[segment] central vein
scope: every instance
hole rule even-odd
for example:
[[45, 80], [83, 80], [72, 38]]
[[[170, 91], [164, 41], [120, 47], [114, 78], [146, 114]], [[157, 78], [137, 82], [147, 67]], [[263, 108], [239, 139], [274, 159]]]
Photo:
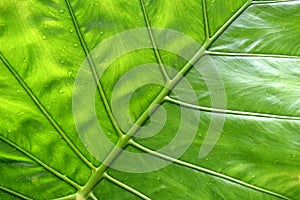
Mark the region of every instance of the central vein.
[[172, 80], [168, 81], [164, 87], [155, 99], [129, 130], [125, 135], [120, 135], [119, 139], [115, 146], [107, 156], [101, 165], [94, 171], [87, 184], [78, 192], [77, 197], [79, 199], [85, 199], [105, 176], [105, 172], [109, 169], [109, 167], [120, 155], [127, 145], [129, 145], [133, 137], [146, 122], [152, 114], [156, 112], [157, 108], [165, 101], [165, 99], [169, 94], [176, 86], [180, 81], [184, 75], [188, 72], [197, 61], [206, 54], [206, 51], [211, 45], [228, 27], [243, 11], [251, 5], [252, 0], [249, 0], [210, 38], [207, 38], [205, 43], [203, 45], [197, 52], [186, 64], [180, 71]]

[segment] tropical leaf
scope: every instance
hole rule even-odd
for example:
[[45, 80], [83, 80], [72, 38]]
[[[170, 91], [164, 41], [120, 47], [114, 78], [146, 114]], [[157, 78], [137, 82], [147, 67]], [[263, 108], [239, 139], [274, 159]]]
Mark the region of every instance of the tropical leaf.
[[[0, 93], [0, 199], [243, 199], [300, 199], [300, 110], [299, 80], [300, 70], [300, 1], [236, 0], [219, 1], [211, 0], [163, 0], [159, 1], [147, 0], [84, 0], [33, 0], [29, 1], [0, 1], [0, 56], [1, 60]], [[75, 98], [88, 96], [93, 84], [85, 85], [78, 93], [76, 86], [83, 66], [91, 67], [87, 73], [95, 83], [96, 92], [93, 96], [96, 118], [84, 107], [79, 107]], [[113, 56], [128, 49], [128, 45], [137, 46], [139, 35], [130, 35], [107, 46], [100, 46], [116, 35], [133, 29], [140, 30], [147, 48], [140, 48], [118, 57]], [[103, 140], [92, 140], [98, 137], [94, 126], [95, 122], [100, 125], [106, 136], [116, 147], [105, 146]], [[209, 79], [199, 73], [206, 65], [210, 69], [213, 64], [217, 73]], [[112, 57], [114, 60], [98, 81], [101, 65]], [[184, 130], [176, 145], [171, 145], [167, 152], [161, 150], [177, 137], [177, 130]], [[140, 72], [134, 70], [147, 63], [153, 64]], [[214, 123], [214, 119], [222, 123], [221, 133]], [[196, 42], [199, 46], [184, 42], [183, 38]], [[148, 161], [136, 156], [147, 153]], [[105, 152], [103, 159], [96, 156], [97, 152]], [[189, 95], [189, 90], [195, 94], [195, 102]], [[114, 97], [117, 103], [117, 110], [113, 110]], [[121, 86], [115, 91], [119, 81], [124, 79]], [[134, 157], [126, 157], [126, 152], [131, 152]], [[222, 85], [210, 85], [211, 80]], [[124, 101], [129, 99], [128, 105], [122, 106]], [[133, 71], [134, 76], [125, 75]], [[183, 149], [182, 155], [175, 153]], [[144, 82], [149, 83], [134, 88]], [[225, 89], [226, 97], [221, 93]], [[226, 101], [226, 107], [221, 103]]]

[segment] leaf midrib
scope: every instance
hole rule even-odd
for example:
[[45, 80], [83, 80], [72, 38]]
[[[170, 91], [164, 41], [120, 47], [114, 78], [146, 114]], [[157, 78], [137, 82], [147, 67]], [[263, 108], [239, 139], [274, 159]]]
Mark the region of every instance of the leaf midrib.
[[[139, 130], [140, 126], [144, 124], [151, 114], [155, 112], [155, 105], [160, 104], [165, 100], [169, 93], [180, 81], [182, 76], [184, 76], [197, 61], [204, 55], [205, 55], [206, 51], [210, 46], [227, 28], [239, 15], [251, 5], [252, 1], [248, 0], [220, 29], [219, 29], [211, 38], [207, 39], [203, 46], [183, 68], [167, 85], [161, 92], [158, 96], [150, 105], [131, 128], [126, 135], [122, 135], [116, 145], [116, 146], [106, 158], [104, 162], [106, 164], [101, 164], [97, 169], [95, 173], [84, 187], [78, 194], [82, 197], [87, 196], [93, 189], [105, 176], [110, 164], [118, 157], [121, 152], [120, 149], [124, 149], [129, 143], [129, 142], [133, 142], [132, 138], [137, 131]], [[286, 199], [290, 199], [279, 194], [248, 184], [228, 176], [219, 173], [221, 179], [227, 177], [227, 179], [236, 183], [258, 190], [262, 192]], [[160, 56], [157, 50], [156, 44], [154, 38], [151, 40], [155, 53], [161, 68], [163, 65], [160, 60]], [[148, 19], [146, 14], [141, 0], [141, 5], [143, 10], [146, 23], [149, 27], [150, 23], [147, 23]], [[176, 160], [176, 163], [182, 165], [182, 161]], [[152, 36], [151, 29], [148, 28], [150, 37]], [[208, 29], [208, 25], [206, 22], [205, 28]], [[205, 169], [198, 166], [198, 168]], [[187, 167], [189, 165], [183, 165]], [[161, 71], [164, 73], [164, 70]], [[208, 174], [212, 175], [211, 173]], [[136, 193], [137, 191], [133, 192]]]
[[[204, 55], [206, 51], [213, 43], [227, 28], [240, 14], [250, 6], [252, 1], [248, 0], [224, 25], [210, 38], [206, 38], [206, 42], [203, 45], [191, 59], [186, 64], [175, 77], [168, 82], [167, 81], [165, 86], [155, 99], [145, 111], [137, 120], [136, 122], [129, 130], [124, 136], [120, 137], [117, 143], [110, 153], [107, 156], [101, 165], [97, 169], [93, 175], [88, 182], [78, 194], [81, 197], [86, 197], [100, 181], [104, 178], [103, 174], [105, 174], [109, 167], [120, 154], [124, 148], [128, 145], [131, 140], [140, 128], [156, 110], [161, 103], [165, 101], [165, 97], [167, 97], [171, 90], [175, 88], [182, 78], [200, 58]], [[208, 24], [206, 24], [205, 29], [208, 29]], [[203, 8], [203, 12], [206, 12], [206, 9]], [[144, 7], [141, 8], [144, 9]]]
[[[166, 100], [165, 98], [171, 89], [172, 90], [180, 81], [182, 76], [184, 76], [197, 61], [208, 52], [206, 51], [211, 45], [227, 28], [238, 16], [252, 4], [252, 0], [249, 0], [218, 30], [211, 38], [207, 39], [203, 46], [192, 58], [174, 78], [167, 83], [167, 85], [141, 116], [136, 122], [137, 126], [134, 124], [133, 126], [124, 137], [120, 139], [116, 145], [117, 148], [113, 149], [111, 154], [108, 155], [104, 162], [107, 164], [111, 163], [118, 157], [120, 153], [120, 149], [125, 148], [129, 143], [134, 146], [138, 147], [132, 139], [134, 135], [145, 122], [148, 118], [157, 109], [153, 109], [154, 106]], [[256, 190], [271, 195], [285, 199], [289, 199], [289, 198], [274, 192], [252, 185], [239, 180], [214, 171], [210, 170], [175, 159], [169, 157], [165, 155], [154, 152], [158, 154], [153, 154], [151, 155], [159, 157], [162, 159], [168, 159], [172, 162], [207, 173], [207, 174], [216, 176], [233, 182]], [[107, 166], [102, 164], [95, 173], [94, 180], [91, 176], [91, 184], [87, 184], [83, 191], [83, 196], [87, 196], [88, 192], [87, 188], [91, 190], [104, 178], [103, 174], [106, 174], [106, 171], [110, 168]], [[205, 29], [208, 30], [208, 22], [205, 22]], [[147, 150], [144, 146], [141, 150]], [[204, 13], [204, 19], [207, 20], [206, 16]], [[148, 149], [148, 154], [152, 151]], [[209, 32], [206, 31], [206, 34], [209, 35]], [[207, 12], [204, 6], [204, 11]], [[146, 20], [146, 24], [150, 25], [149, 24]], [[165, 96], [161, 99], [160, 96]], [[110, 158], [110, 155], [112, 155], [113, 158]], [[151, 43], [156, 44], [155, 41]], [[145, 11], [144, 8], [143, 6], [143, 11]], [[142, 147], [141, 144], [139, 147]], [[205, 3], [203, 5], [205, 6]], [[151, 38], [151, 32], [150, 35]]]

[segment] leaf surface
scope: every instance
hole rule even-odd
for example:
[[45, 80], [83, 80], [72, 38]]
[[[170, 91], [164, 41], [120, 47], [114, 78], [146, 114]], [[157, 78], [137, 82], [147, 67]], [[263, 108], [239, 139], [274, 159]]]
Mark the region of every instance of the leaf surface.
[[[157, 1], [149, 0], [53, 1], [35, 0], [31, 1], [0, 1], [0, 69], [0, 199], [179, 199], [300, 199], [300, 155], [299, 150], [300, 104], [299, 85], [300, 49], [299, 0], [287, 1], [262, 1], [230, 0], [226, 1], [204, 0], [200, 1], [166, 0]], [[107, 152], [106, 159], [112, 162], [108, 166], [97, 160], [81, 140], [78, 132], [93, 132], [94, 118], [82, 111], [80, 127], [76, 127], [72, 110], [72, 98], [76, 78], [85, 59], [92, 70], [98, 67], [93, 51], [100, 44], [116, 34], [136, 28], [147, 28], [147, 45], [152, 47], [130, 52], [115, 59], [100, 79], [94, 96], [97, 121], [108, 139], [123, 150], [134, 153], [148, 153], [153, 162], [149, 163], [142, 159], [128, 160], [116, 148], [96, 147]], [[199, 74], [199, 70], [208, 65], [207, 60], [215, 66], [221, 77], [226, 93], [226, 108], [214, 106], [211, 89], [206, 79]], [[203, 48], [184, 51], [189, 60], [164, 49], [162, 47], [185, 50], [181, 40], [171, 40], [167, 45], [151, 27], [170, 29], [180, 32], [197, 42]], [[112, 100], [115, 96], [114, 90], [119, 80], [136, 67], [152, 62], [151, 69], [140, 76], [130, 76], [115, 95], [120, 103], [131, 95], [128, 113], [112, 111]], [[225, 121], [220, 136], [211, 151], [203, 158], [199, 157], [199, 150], [204, 145], [214, 117], [219, 118], [224, 117]], [[115, 165], [133, 170], [131, 163], [149, 167], [168, 162], [169, 165], [161, 169], [142, 173], [131, 173], [114, 169]], [[111, 48], [103, 50], [102, 58], [109, 58], [110, 54], [125, 51], [128, 45], [121, 41]], [[174, 151], [166, 153], [162, 149], [176, 137], [177, 130], [183, 127], [185, 132], [177, 144], [169, 147]], [[186, 139], [195, 129], [196, 134], [188, 148], [179, 158], [175, 157], [177, 150], [185, 147]], [[183, 102], [174, 91], [184, 96], [190, 89], [185, 80], [189, 83], [196, 95], [196, 101], [186, 98]], [[145, 85], [135, 90], [133, 84], [145, 81], [158, 80], [165, 83], [161, 85], [153, 83]], [[146, 138], [139, 137], [148, 132], [148, 124], [156, 134]], [[165, 109], [166, 119], [161, 121], [161, 108]], [[183, 113], [191, 113], [189, 117], [182, 118]], [[167, 88], [168, 80], [172, 86], [171, 91]], [[156, 103], [160, 104], [159, 109], [154, 109]], [[143, 127], [139, 129], [133, 122]]]

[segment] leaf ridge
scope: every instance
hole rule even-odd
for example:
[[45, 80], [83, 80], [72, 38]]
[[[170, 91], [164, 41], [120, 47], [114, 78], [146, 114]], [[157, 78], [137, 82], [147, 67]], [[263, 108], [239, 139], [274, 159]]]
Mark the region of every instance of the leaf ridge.
[[187, 72], [192, 68], [193, 64], [197, 62], [199, 59], [205, 55], [206, 51], [214, 42], [230, 25], [233, 21], [247, 9], [251, 4], [252, 0], [248, 0], [237, 12], [224, 23], [208, 41], [204, 43], [204, 44], [188, 62], [172, 80], [172, 90], [176, 85]]
[[55, 200], [67, 200], [76, 199], [76, 195], [74, 194], [70, 194], [72, 195], [69, 195], [62, 197], [54, 199]]
[[25, 200], [30, 200], [32, 199], [20, 193], [13, 190], [0, 185], [0, 190], [1, 190], [12, 195]]
[[106, 173], [104, 173], [104, 177], [109, 181], [128, 191], [141, 198], [145, 200], [151, 200], [150, 198], [140, 192], [125, 184], [119, 181]]
[[93, 199], [94, 200], [98, 200], [96, 196], [92, 193], [90, 193], [89, 197]]
[[224, 23], [216, 32], [210, 39], [210, 41], [214, 41], [210, 43], [212, 44], [227, 28], [228, 28], [230, 24], [246, 10], [253, 2], [253, 0], [247, 0], [243, 6], [239, 9]]
[[143, 151], [152, 155], [152, 156], [178, 164], [182, 166], [197, 170], [210, 175], [213, 176], [241, 185], [258, 191], [277, 197], [282, 198], [287, 200], [291, 200], [291, 199], [285, 196], [269, 190], [256, 186], [250, 184], [242, 181], [238, 179], [232, 177], [215, 171], [196, 165], [180, 160], [171, 157], [152, 150], [145, 147], [141, 145], [133, 140], [131, 140], [130, 143], [133, 146]]
[[202, 0], [203, 13], [204, 21], [205, 29], [206, 41], [209, 40], [210, 36], [209, 26], [208, 13], [206, 4], [206, 0]]
[[300, 0], [279, 0], [275, 1], [277, 0], [263, 1], [257, 1], [255, 0], [251, 3], [254, 4], [266, 4], [277, 3], [281, 3], [288, 2], [286, 3], [292, 2], [296, 2]]
[[130, 142], [133, 136], [139, 131], [141, 127], [156, 110], [158, 109], [159, 105], [163, 103], [168, 95], [171, 91], [179, 82], [186, 73], [192, 68], [193, 64], [197, 62], [201, 57], [205, 55], [205, 52], [209, 47], [223, 32], [244, 10], [248, 8], [252, 1], [248, 0], [220, 29], [206, 42], [204, 44], [189, 61], [172, 80], [170, 80], [154, 100], [148, 107], [145, 111], [137, 120], [125, 135], [121, 135], [116, 145], [107, 156], [101, 165], [97, 168], [95, 172], [88, 182], [78, 194], [80, 196], [84, 197], [88, 196], [93, 189], [103, 178], [104, 173], [109, 169], [109, 165], [111, 165], [114, 161], [120, 155], [122, 151]]
[[171, 97], [166, 97], [166, 101], [168, 101], [177, 105], [183, 106], [187, 108], [208, 112], [216, 113], [229, 114], [245, 116], [261, 117], [268, 118], [279, 119], [296, 120], [300, 120], [300, 117], [293, 116], [279, 115], [270, 114], [253, 112], [242, 111], [232, 110], [223, 109], [213, 108], [197, 105], [192, 104], [180, 101], [175, 99]]
[[2, 136], [1, 134], [0, 136], [0, 140], [1, 140], [13, 147], [28, 157], [39, 165], [41, 166], [62, 180], [74, 187], [78, 189], [82, 188], [81, 187], [79, 184], [70, 179], [66, 176], [62, 174], [50, 166], [43, 162], [43, 161], [36, 157], [32, 154], [22, 148], [18, 145]]
[[211, 51], [207, 51], [205, 52], [209, 55], [227, 56], [232, 56], [249, 57], [258, 57], [275, 58], [285, 58], [296, 59], [300, 59], [300, 56], [285, 55], [281, 54], [267, 54], [251, 53], [240, 53], [224, 52]]
[[143, 0], [140, 0], [140, 4], [142, 9], [143, 17], [144, 15], [144, 20], [146, 24], [148, 32], [154, 52], [156, 59], [158, 63], [163, 76], [166, 82], [169, 82], [170, 80], [170, 78], [162, 61], [162, 59], [160, 53], [159, 53], [157, 44], [152, 31], [150, 21], [148, 17], [147, 12], [145, 7], [144, 2]]
[[24, 81], [15, 70], [2, 54], [0, 51], [0, 58], [11, 73], [16, 79], [26, 92], [40, 110], [43, 114], [62, 137], [68, 145], [74, 152], [82, 161], [84, 163], [88, 166], [92, 168], [93, 168], [93, 166], [85, 157], [73, 143], [62, 129], [48, 112], [45, 107], [44, 107]]
[[99, 76], [96, 70], [96, 68], [93, 60], [90, 54], [90, 52], [87, 46], [83, 36], [80, 29], [79, 25], [72, 7], [70, 2], [69, 0], [65, 0], [68, 9], [72, 19], [73, 24], [75, 28], [77, 35], [85, 54], [90, 67], [92, 71], [93, 77], [97, 85], [98, 91], [99, 94], [103, 102], [105, 108], [108, 114], [110, 120], [114, 128], [120, 137], [124, 136], [123, 135], [122, 131], [121, 131], [119, 126], [114, 117], [111, 110], [100, 80], [99, 81]]

